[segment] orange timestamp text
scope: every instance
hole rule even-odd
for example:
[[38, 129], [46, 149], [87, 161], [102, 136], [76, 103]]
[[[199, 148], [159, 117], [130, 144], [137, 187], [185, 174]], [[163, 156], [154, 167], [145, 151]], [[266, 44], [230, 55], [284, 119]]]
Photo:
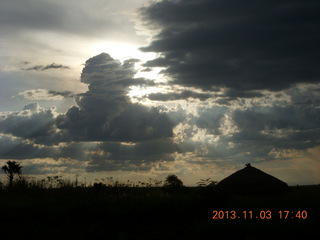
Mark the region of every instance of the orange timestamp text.
[[304, 220], [308, 218], [308, 212], [305, 210], [297, 210], [293, 211], [287, 210], [281, 210], [277, 211], [265, 210], [256, 211], [248, 210], [241, 211], [231, 210], [215, 210], [213, 211], [212, 212], [212, 219], [217, 220], [229, 219], [233, 220], [240, 219], [259, 219], [263, 220], [278, 219], [300, 219]]

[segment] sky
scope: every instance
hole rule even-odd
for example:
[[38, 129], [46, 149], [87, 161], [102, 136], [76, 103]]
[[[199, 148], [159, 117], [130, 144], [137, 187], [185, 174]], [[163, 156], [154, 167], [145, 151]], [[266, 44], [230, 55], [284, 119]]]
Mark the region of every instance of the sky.
[[221, 180], [248, 163], [292, 185], [320, 183], [320, 62], [319, 1], [179, 0], [68, 0], [0, 0], [0, 164], [10, 160], [19, 161], [23, 167], [23, 173], [38, 178], [55, 175], [91, 182], [102, 178], [113, 177], [120, 180], [144, 181], [150, 178], [162, 180], [169, 174], [175, 174], [189, 187], [204, 179]]

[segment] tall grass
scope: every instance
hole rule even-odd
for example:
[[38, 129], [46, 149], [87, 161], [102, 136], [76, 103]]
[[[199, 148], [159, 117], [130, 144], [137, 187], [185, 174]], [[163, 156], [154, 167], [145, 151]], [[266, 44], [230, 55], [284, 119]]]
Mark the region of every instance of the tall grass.
[[0, 189], [4, 190], [9, 188], [18, 190], [19, 189], [43, 189], [62, 188], [75, 188], [77, 184], [74, 182], [67, 179], [62, 179], [62, 177], [60, 176], [47, 177], [46, 179], [36, 179], [32, 177], [24, 176], [20, 176], [19, 178], [15, 179], [12, 186], [9, 186], [9, 183], [6, 183], [0, 182]]
[[77, 180], [73, 181], [69, 179], [65, 179], [61, 176], [48, 176], [43, 179], [37, 179], [33, 177], [23, 175], [16, 179], [15, 179], [12, 186], [9, 186], [9, 183], [4, 182], [0, 181], [0, 189], [4, 190], [9, 188], [18, 189], [48, 189], [71, 188], [84, 188], [88, 187], [99, 188], [111, 188], [124, 187], [129, 188], [129, 187], [133, 188], [156, 187], [163, 187], [163, 182], [156, 179], [149, 178], [148, 182], [139, 181], [135, 182], [130, 180], [124, 181], [118, 180], [111, 177], [96, 179], [93, 184], [90, 183], [89, 185], [83, 182]]

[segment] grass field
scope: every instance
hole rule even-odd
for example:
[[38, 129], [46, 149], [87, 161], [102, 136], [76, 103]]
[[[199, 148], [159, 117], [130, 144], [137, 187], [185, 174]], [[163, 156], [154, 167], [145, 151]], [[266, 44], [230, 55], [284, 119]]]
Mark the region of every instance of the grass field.
[[[38, 239], [195, 239], [313, 239], [319, 233], [320, 219], [320, 185], [292, 187], [289, 193], [278, 195], [225, 195], [219, 192], [213, 187], [188, 187], [176, 188], [154, 187], [106, 187], [97, 185], [90, 187], [30, 188], [1, 188], [0, 193], [0, 219], [1, 239], [23, 239], [27, 238]], [[212, 219], [215, 210], [220, 212], [220, 219]], [[283, 211], [281, 220], [278, 212]], [[286, 214], [290, 212], [285, 220]]]

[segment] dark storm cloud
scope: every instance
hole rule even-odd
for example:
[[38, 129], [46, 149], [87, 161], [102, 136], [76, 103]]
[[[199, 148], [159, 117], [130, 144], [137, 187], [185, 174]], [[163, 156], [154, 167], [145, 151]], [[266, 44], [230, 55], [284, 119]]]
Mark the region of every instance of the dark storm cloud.
[[[212, 94], [208, 93], [200, 93], [189, 90], [183, 90], [182, 92], [156, 93], [152, 93], [147, 95], [148, 98], [153, 101], [168, 101], [181, 100], [194, 99], [198, 99], [201, 101], [205, 101], [209, 99], [210, 98], [218, 97], [223, 98], [226, 102], [240, 98], [258, 98], [263, 96], [263, 94], [259, 92], [253, 91], [244, 91], [233, 89], [228, 89], [223, 93]], [[216, 89], [212, 89], [212, 91], [216, 91]]]
[[[294, 157], [300, 150], [300, 154], [319, 145], [320, 137], [320, 120], [319, 95], [315, 89], [311, 85], [301, 88], [292, 88], [283, 92], [281, 96], [277, 96], [272, 100], [270, 96], [258, 97], [253, 101], [248, 100], [248, 104], [240, 99], [234, 101], [237, 107], [229, 105], [222, 106], [200, 107], [197, 108], [197, 114], [189, 116], [186, 122], [188, 125], [178, 133], [184, 138], [181, 146], [188, 143], [194, 148], [192, 152], [196, 153], [195, 164], [200, 158], [203, 163], [221, 161], [234, 164], [238, 163], [266, 161], [273, 160], [280, 157], [284, 159]], [[224, 98], [229, 100], [234, 93], [229, 92], [230, 98]], [[281, 100], [283, 96], [287, 96], [286, 98]], [[238, 92], [234, 95], [238, 97]]]
[[134, 64], [140, 60], [134, 59], [125, 60], [122, 65], [121, 62], [112, 58], [109, 54], [103, 53], [98, 55], [87, 60], [82, 72], [80, 81], [84, 83], [89, 84], [89, 93], [103, 93], [108, 92], [109, 94], [114, 91], [118, 95], [125, 95], [128, 91], [128, 86], [140, 85], [153, 86], [156, 84], [152, 81], [143, 79], [144, 78], [137, 79], [133, 79], [133, 77], [136, 72], [134, 69]]
[[147, 141], [139, 142], [135, 144], [126, 144], [118, 142], [104, 142], [98, 145], [98, 150], [96, 154], [92, 154], [88, 169], [90, 171], [100, 171], [123, 170], [135, 170], [144, 168], [146, 170], [150, 170], [152, 163], [163, 161], [172, 161], [174, 160], [171, 154], [178, 151], [178, 146], [170, 139], [162, 138]]
[[134, 66], [135, 60], [127, 60], [122, 64], [105, 53], [99, 55], [89, 59], [86, 63], [81, 76], [81, 82], [88, 84], [89, 91], [76, 97], [77, 106], [72, 106], [65, 115], [60, 115], [56, 121], [58, 128], [65, 130], [70, 136], [71, 139], [79, 141], [116, 141], [133, 142], [165, 137], [172, 137], [172, 131], [173, 125], [165, 114], [160, 112], [157, 108], [150, 108], [137, 104], [132, 104], [127, 95], [130, 86], [137, 85], [149, 85], [151, 82], [143, 79], [132, 79], [135, 73]]
[[42, 158], [53, 157], [55, 156], [54, 151], [53, 149], [43, 147], [35, 146], [34, 144], [26, 142], [23, 138], [13, 137], [9, 135], [0, 135], [0, 158], [3, 159], [23, 159]]
[[66, 98], [72, 97], [75, 95], [71, 92], [69, 91], [60, 91], [48, 90], [48, 94], [51, 96], [60, 96]]
[[[171, 154], [178, 151], [178, 145], [174, 143], [171, 139], [161, 138], [135, 143], [126, 144], [119, 142], [104, 142], [98, 145], [96, 154], [91, 155], [93, 160], [102, 159], [109, 161], [114, 161], [120, 164], [126, 163], [128, 165], [140, 165], [144, 163], [148, 163], [160, 161], [173, 161]], [[108, 169], [95, 169], [101, 171]]]
[[224, 96], [229, 98], [229, 99], [246, 98], [255, 98], [262, 97], [263, 95], [262, 93], [254, 91], [243, 91], [234, 89], [230, 89], [225, 92]]
[[72, 69], [68, 66], [67, 66], [60, 64], [53, 63], [51, 64], [43, 66], [45, 65], [38, 65], [28, 68], [22, 70], [26, 70], [29, 71], [31, 70], [40, 71], [44, 71], [50, 69]]
[[47, 158], [52, 158], [56, 160], [60, 158], [70, 159], [74, 159], [78, 160], [83, 161], [87, 159], [87, 154], [84, 152], [87, 150], [93, 149], [93, 147], [87, 146], [83, 143], [65, 143], [61, 145], [57, 146], [52, 146], [35, 144], [29, 140], [25, 138], [21, 137], [16, 137], [9, 134], [0, 134], [0, 159], [32, 159], [36, 158], [40, 159]]
[[[242, 160], [260, 161], [261, 159], [268, 160], [272, 160], [275, 156], [271, 155], [273, 151], [287, 151], [300, 150], [304, 151], [315, 146], [319, 145], [320, 124], [320, 113], [319, 109], [312, 106], [307, 106], [285, 106], [255, 107], [244, 109], [237, 109], [230, 113], [235, 126], [237, 126], [237, 130], [228, 136], [222, 136], [226, 144], [233, 142], [234, 146], [228, 150], [228, 155], [233, 153], [235, 157], [238, 154], [245, 153]], [[215, 129], [214, 126], [210, 128]]]
[[[163, 100], [176, 100], [192, 98], [201, 100], [198, 105], [188, 104], [169, 107], [165, 106], [149, 107], [132, 103], [128, 95], [131, 86], [154, 86], [155, 82], [144, 79], [134, 79], [136, 59], [130, 59], [122, 63], [105, 53], [88, 59], [83, 69], [80, 81], [88, 85], [88, 92], [73, 95], [77, 104], [64, 113], [59, 114], [53, 109], [44, 109], [35, 103], [27, 104], [22, 111], [1, 113], [0, 118], [0, 159], [14, 159], [51, 158], [58, 161], [62, 159], [77, 160], [75, 166], [65, 163], [72, 169], [80, 166], [87, 171], [123, 171], [152, 170], [156, 164], [167, 164], [183, 156], [185, 162], [201, 168], [200, 164], [231, 164], [270, 160], [274, 160], [284, 152], [303, 151], [319, 145], [320, 127], [319, 86], [309, 85], [288, 89], [277, 94], [263, 91], [263, 94], [253, 90], [229, 89], [208, 93], [182, 89], [176, 92], [149, 96]], [[42, 90], [33, 94], [41, 94], [66, 97], [71, 96], [70, 92]], [[220, 99], [230, 103], [232, 99], [234, 105], [217, 106], [216, 102]]]
[[150, 100], [157, 101], [170, 101], [186, 99], [190, 98], [199, 99], [200, 101], [204, 101], [213, 96], [211, 94], [203, 93], [199, 93], [188, 90], [185, 90], [180, 93], [174, 93], [176, 92], [170, 93], [152, 93], [148, 95], [148, 97]]
[[42, 108], [36, 103], [30, 103], [24, 107], [22, 111], [5, 114], [0, 117], [0, 132], [3, 133], [8, 134], [25, 139], [29, 139], [33, 140], [37, 143], [49, 144], [53, 142], [57, 142], [61, 136], [57, 131], [55, 124], [55, 117], [56, 113], [54, 108], [47, 110]]
[[307, 90], [297, 88], [291, 89], [290, 89], [287, 91], [286, 92], [291, 98], [292, 103], [295, 105], [302, 105], [310, 107], [311, 106], [316, 107], [316, 108], [320, 106], [320, 91], [316, 87], [314, 88], [311, 87], [310, 89], [305, 89]]
[[264, 95], [262, 92], [258, 92], [257, 90], [251, 91], [236, 89], [232, 89], [228, 88], [230, 89], [226, 89], [222, 92], [218, 94], [215, 94], [215, 97], [214, 102], [219, 105], [230, 106], [234, 103], [238, 103], [242, 101], [242, 102], [249, 99], [260, 99], [265, 96]]
[[[173, 161], [172, 154], [178, 149], [173, 140], [173, 127], [179, 122], [178, 118], [168, 114], [160, 108], [154, 107], [148, 107], [138, 104], [132, 104], [128, 95], [131, 86], [155, 86], [155, 82], [141, 78], [137, 79], [132, 78], [136, 73], [134, 66], [138, 59], [130, 59], [123, 62], [113, 59], [110, 55], [103, 53], [89, 59], [86, 63], [80, 78], [81, 82], [88, 85], [88, 92], [74, 95], [77, 105], [71, 107], [66, 113], [58, 114], [54, 108], [48, 109], [41, 108], [38, 103], [27, 104], [21, 111], [1, 113], [0, 118], [0, 132], [3, 141], [7, 141], [7, 145], [0, 152], [1, 158], [26, 159], [39, 158], [37, 159], [51, 158], [55, 160], [68, 159], [76, 159], [82, 161], [88, 161], [88, 171], [118, 170], [149, 170], [156, 161]], [[42, 89], [24, 91], [20, 95], [36, 99], [53, 98], [57, 96], [68, 97], [73, 93]], [[96, 142], [101, 142], [98, 146]]]
[[154, 52], [161, 53], [160, 57], [146, 63], [145, 67], [167, 67], [163, 72], [173, 77], [174, 83], [208, 90], [213, 87], [225, 87], [238, 90], [257, 90], [261, 89], [278, 90], [285, 89], [297, 83], [315, 83], [320, 81], [320, 69], [318, 65], [320, 58], [318, 47], [320, 40], [320, 35], [319, 31], [320, 21], [319, 13], [320, 5], [319, 1], [252, 1], [192, 0], [174, 1], [164, 0], [152, 4], [148, 7], [141, 10], [145, 22], [150, 26], [158, 28], [160, 32], [155, 36], [149, 46], [140, 49], [146, 52]]
[[200, 128], [202, 128], [207, 129], [209, 134], [211, 134], [220, 135], [221, 133], [220, 129], [222, 122], [222, 120], [227, 112], [229, 112], [228, 108], [224, 107], [218, 107], [218, 106], [210, 109], [206, 109], [200, 113], [199, 117], [195, 119], [195, 124]]
[[233, 119], [235, 120], [238, 127], [242, 130], [250, 131], [255, 131], [255, 132], [268, 129], [283, 129], [306, 130], [315, 130], [320, 127], [320, 112], [319, 108], [315, 108], [312, 106], [292, 106], [294, 105], [282, 107], [278, 106], [266, 107], [257, 107], [251, 108], [247, 110], [236, 110], [233, 115]]

